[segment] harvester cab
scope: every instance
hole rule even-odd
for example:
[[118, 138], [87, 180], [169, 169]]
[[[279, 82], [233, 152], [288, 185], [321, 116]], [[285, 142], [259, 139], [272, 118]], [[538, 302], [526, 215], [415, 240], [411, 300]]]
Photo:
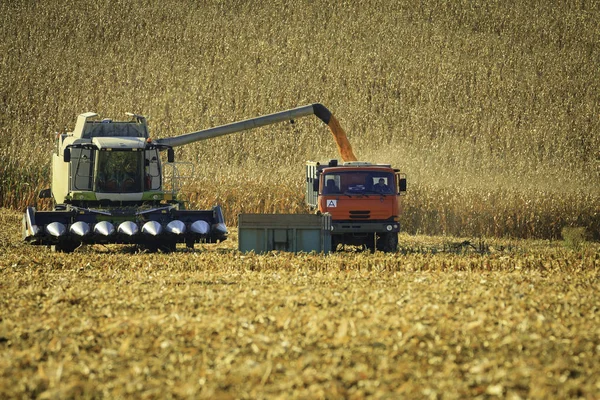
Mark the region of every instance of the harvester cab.
[[225, 240], [228, 234], [220, 207], [216, 206], [211, 210], [185, 210], [175, 190], [165, 190], [160, 155], [161, 150], [168, 150], [168, 162], [174, 162], [174, 153], [171, 146], [153, 142], [149, 137], [146, 119], [141, 115], [130, 114], [132, 120], [116, 122], [108, 119], [98, 119], [96, 113], [86, 113], [79, 116], [73, 132], [57, 135], [55, 147], [52, 157], [52, 187], [40, 192], [40, 197], [52, 197], [55, 203], [53, 211], [37, 211], [32, 207], [28, 207], [23, 218], [23, 238], [32, 244], [51, 245], [57, 251], [71, 252], [82, 243], [100, 243], [137, 244], [150, 250], [173, 251], [179, 242], [186, 243], [189, 248], [198, 242], [213, 242]]
[[149, 137], [145, 117], [132, 114], [134, 120], [122, 122], [114, 122], [108, 119], [96, 120], [94, 113], [87, 113], [79, 116], [75, 130], [70, 134], [57, 135], [56, 146], [52, 163], [52, 183], [51, 194], [57, 204], [69, 204], [83, 207], [101, 202], [105, 204], [122, 204], [144, 202], [157, 204], [163, 201], [171, 201], [177, 193], [166, 193], [163, 188], [159, 151], [166, 149], [170, 150], [169, 162], [173, 161], [171, 146], [163, 146], [153, 143]]
[[[42, 191], [39, 197], [52, 197], [54, 204], [53, 211], [39, 211], [32, 207], [27, 208], [23, 217], [23, 237], [26, 242], [39, 245], [49, 245], [58, 251], [70, 252], [83, 243], [135, 244], [154, 250], [173, 251], [178, 243], [185, 243], [189, 248], [200, 242], [214, 243], [226, 239], [228, 233], [221, 208], [215, 205], [211, 210], [186, 210], [183, 202], [178, 199], [177, 182], [165, 182], [164, 165], [174, 165], [174, 147], [237, 132], [311, 115], [315, 115], [328, 125], [338, 142], [338, 148], [349, 157], [354, 156], [337, 121], [325, 106], [313, 104], [178, 136], [154, 140], [150, 139], [146, 118], [136, 114], [128, 114], [131, 120], [119, 121], [98, 118], [98, 114], [89, 112], [79, 115], [73, 132], [58, 135], [52, 157], [52, 171], [51, 188]], [[167, 164], [161, 165], [160, 151], [167, 151]], [[177, 181], [177, 168], [172, 168], [171, 180]]]

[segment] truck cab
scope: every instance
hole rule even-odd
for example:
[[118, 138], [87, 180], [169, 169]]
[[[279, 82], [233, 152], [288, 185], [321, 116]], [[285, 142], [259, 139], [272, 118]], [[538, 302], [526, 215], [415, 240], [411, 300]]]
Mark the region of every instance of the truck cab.
[[397, 251], [398, 233], [400, 229], [399, 218], [402, 204], [401, 197], [406, 191], [406, 176], [387, 164], [375, 164], [357, 161], [338, 164], [337, 160], [332, 160], [326, 163], [308, 161], [306, 167], [306, 202], [309, 207], [318, 212], [331, 214], [332, 222], [332, 242], [334, 250], [339, 244], [359, 245], [373, 251], [376, 249], [387, 252]]

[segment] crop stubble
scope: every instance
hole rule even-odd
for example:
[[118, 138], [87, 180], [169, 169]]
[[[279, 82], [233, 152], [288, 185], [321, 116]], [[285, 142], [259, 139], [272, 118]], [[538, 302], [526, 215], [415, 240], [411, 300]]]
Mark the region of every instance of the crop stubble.
[[403, 255], [348, 253], [330, 255], [293, 254], [241, 255], [233, 249], [235, 242], [167, 255], [133, 253], [122, 247], [80, 249], [70, 256], [21, 245], [18, 233], [19, 214], [5, 210], [2, 219], [1, 244], [4, 256], [0, 263], [3, 312], [0, 327], [0, 393], [1, 397], [36, 396], [51, 398], [104, 396], [235, 398], [286, 397], [334, 398], [393, 397], [455, 398], [476, 396], [597, 398], [600, 392], [598, 297], [597, 271], [600, 264], [598, 246], [589, 244], [576, 251], [556, 242], [489, 242], [490, 252], [432, 253], [432, 243], [445, 239], [403, 236], [405, 246], [415, 249]]

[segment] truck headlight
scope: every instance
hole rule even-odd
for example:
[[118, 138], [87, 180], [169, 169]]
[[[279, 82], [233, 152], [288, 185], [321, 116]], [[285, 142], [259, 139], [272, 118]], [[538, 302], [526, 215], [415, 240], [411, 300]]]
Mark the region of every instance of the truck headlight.
[[393, 228], [392, 225], [387, 225], [386, 227], [387, 231], [392, 231]]

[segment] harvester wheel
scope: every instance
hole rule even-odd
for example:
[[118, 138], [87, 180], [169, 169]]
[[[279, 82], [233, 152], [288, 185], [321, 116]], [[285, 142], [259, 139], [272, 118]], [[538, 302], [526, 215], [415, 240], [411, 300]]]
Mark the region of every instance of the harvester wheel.
[[339, 246], [341, 245], [343, 246], [341, 239], [340, 239], [335, 235], [331, 235], [331, 250], [332, 252], [336, 252], [337, 251]]
[[66, 243], [61, 243], [53, 245], [51, 245], [51, 250], [52, 252], [71, 253], [78, 247], [78, 243], [68, 242], [64, 242]]
[[176, 251], [176, 242], [172, 241], [166, 241], [168, 242], [161, 243], [155, 242], [142, 245], [141, 247], [150, 253], [155, 253], [159, 251], [163, 253], [170, 253]]
[[176, 242], [174, 242], [168, 241], [168, 242], [161, 244], [158, 248], [161, 252], [165, 253], [169, 253], [177, 251], [176, 250]]

